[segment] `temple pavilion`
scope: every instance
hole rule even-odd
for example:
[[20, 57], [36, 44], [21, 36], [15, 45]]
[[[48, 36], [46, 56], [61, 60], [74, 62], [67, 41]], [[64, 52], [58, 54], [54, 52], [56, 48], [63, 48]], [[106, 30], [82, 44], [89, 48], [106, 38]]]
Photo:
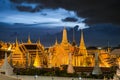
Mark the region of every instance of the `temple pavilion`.
[[28, 41], [25, 43], [21, 42], [20, 44], [16, 37], [16, 41], [14, 45], [13, 44], [10, 50], [11, 50], [11, 54], [9, 56], [9, 62], [12, 66], [17, 67], [30, 67], [43, 68], [60, 67], [63, 65], [68, 65], [69, 63], [69, 54], [71, 54], [72, 62], [71, 60], [71, 65], [75, 67], [93, 67], [95, 64], [95, 53], [98, 52], [100, 52], [99, 53], [100, 67], [109, 67], [111, 66], [108, 61], [107, 59], [111, 58], [110, 57], [110, 55], [108, 51], [102, 50], [95, 50], [91, 51], [86, 49], [86, 47], [85, 43], [83, 30], [81, 30], [80, 42], [79, 46], [76, 45], [75, 38], [72, 43], [70, 43], [67, 37], [67, 31], [65, 27], [63, 30], [62, 39], [62, 40], [59, 44], [56, 38], [56, 40], [55, 44], [52, 46], [48, 47], [48, 49], [46, 49], [41, 43], [39, 39], [36, 43], [35, 43], [32, 42], [29, 35], [28, 37]]

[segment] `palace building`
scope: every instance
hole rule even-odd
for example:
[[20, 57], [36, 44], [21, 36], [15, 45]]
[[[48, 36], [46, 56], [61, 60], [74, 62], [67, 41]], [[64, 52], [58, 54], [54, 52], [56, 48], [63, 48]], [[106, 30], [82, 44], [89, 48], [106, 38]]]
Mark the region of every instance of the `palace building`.
[[68, 58], [70, 52], [72, 55], [72, 65], [75, 66], [85, 66], [83, 67], [88, 66], [93, 66], [93, 64], [92, 64], [94, 60], [92, 55], [88, 55], [84, 41], [83, 35], [83, 31], [81, 31], [81, 35], [80, 46], [78, 47], [75, 45], [70, 44], [68, 41], [67, 36], [67, 32], [65, 28], [64, 28], [63, 32], [62, 41], [59, 45], [57, 42], [57, 39], [55, 45], [49, 48], [49, 53], [53, 54], [50, 56], [52, 56], [51, 61], [50, 60], [52, 66], [59, 67], [62, 65], [68, 65], [69, 57]]
[[30, 35], [28, 38], [28, 42], [27, 43], [23, 43], [19, 44], [16, 38], [16, 41], [15, 48], [13, 49], [11, 57], [12, 64], [13, 66], [22, 67], [39, 67], [46, 66], [47, 62], [46, 64], [47, 58], [46, 54], [44, 54], [44, 46], [40, 43], [40, 39], [37, 43], [32, 43], [30, 39]]
[[[108, 61], [108, 60], [110, 57], [110, 55], [108, 51], [102, 50], [87, 50], [86, 47], [84, 39], [83, 29], [82, 31], [81, 29], [80, 44], [79, 46], [76, 45], [75, 40], [74, 38], [72, 43], [69, 43], [67, 36], [67, 31], [65, 27], [63, 30], [62, 40], [61, 43], [58, 43], [57, 38], [55, 44], [47, 49], [40, 43], [40, 40], [37, 41], [39, 42], [34, 43], [33, 44], [31, 40], [29, 35], [28, 37], [28, 41], [25, 43], [19, 43], [16, 37], [16, 41], [14, 45], [11, 44], [11, 53], [8, 58], [9, 58], [9, 62], [12, 66], [17, 67], [29, 67], [44, 68], [61, 67], [63, 65], [67, 65], [69, 64], [69, 60], [71, 60], [71, 65], [75, 67], [93, 67], [95, 64], [95, 54], [98, 53], [99, 53], [100, 66], [103, 67], [109, 67], [111, 66]], [[71, 59], [68, 58], [70, 58], [69, 56], [71, 53]]]

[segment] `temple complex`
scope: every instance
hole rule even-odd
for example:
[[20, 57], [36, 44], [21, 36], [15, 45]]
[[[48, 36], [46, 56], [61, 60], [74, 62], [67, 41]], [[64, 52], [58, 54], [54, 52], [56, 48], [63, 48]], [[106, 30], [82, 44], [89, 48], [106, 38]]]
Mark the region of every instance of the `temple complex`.
[[[36, 43], [31, 42], [30, 35], [28, 37], [28, 41], [24, 43], [25, 42], [19, 42], [16, 37], [16, 41], [15, 44], [10, 44], [10, 49], [8, 50], [11, 50], [11, 54], [9, 56], [9, 62], [12, 66], [17, 67], [23, 67], [21, 68], [28, 67], [45, 68], [60, 67], [64, 65], [69, 65], [75, 67], [94, 67], [95, 63], [95, 53], [99, 53], [98, 57], [100, 61], [99, 62], [99, 66], [102, 67], [110, 67], [111, 65], [108, 61], [110, 57], [109, 51], [103, 50], [105, 49], [97, 50], [99, 49], [91, 50], [87, 50], [85, 43], [83, 30], [81, 30], [81, 33], [79, 46], [77, 46], [73, 35], [73, 41], [74, 42], [70, 43], [67, 37], [67, 31], [65, 27], [63, 30], [62, 39], [61, 43], [58, 43], [57, 38], [54, 45], [49, 47], [46, 49], [41, 43], [39, 39]], [[71, 54], [71, 59], [69, 59], [69, 54]]]
[[[14, 48], [13, 49], [12, 54], [11, 52], [12, 56], [11, 57], [12, 65], [18, 67], [41, 67], [37, 65], [40, 65], [45, 66], [46, 64], [45, 65], [46, 61], [45, 63], [46, 60], [47, 62], [46, 57], [44, 53], [44, 47], [40, 42], [40, 41], [39, 39], [36, 43], [32, 43], [30, 39], [30, 36], [28, 36], [28, 40], [27, 43], [18, 43], [17, 39], [16, 38], [16, 43]], [[36, 64], [36, 63], [40, 63], [41, 64]], [[40, 62], [37, 62], [38, 61]]]
[[[91, 54], [90, 53], [88, 54], [85, 44], [84, 39], [83, 30], [81, 30], [81, 33], [80, 44], [78, 47], [77, 45], [72, 45], [72, 44], [68, 42], [67, 35], [67, 30], [66, 31], [65, 27], [63, 31], [62, 42], [59, 44], [56, 39], [55, 45], [53, 45], [53, 46], [49, 48], [49, 53], [53, 54], [52, 55], [51, 64], [53, 67], [60, 67], [60, 65], [68, 65], [69, 58], [68, 55], [70, 52], [72, 55], [72, 65], [74, 66], [89, 67], [93, 67], [95, 64], [94, 60], [95, 58], [94, 59], [95, 54]], [[110, 58], [109, 57], [109, 56], [108, 52], [104, 50], [100, 50], [100, 56], [99, 54], [100, 62], [100, 67], [110, 67], [110, 65], [107, 61], [106, 59]], [[99, 52], [99, 50], [95, 50], [95, 52], [93, 53], [98, 52]], [[73, 43], [75, 44], [75, 40], [73, 38]], [[61, 59], [62, 57], [62, 61]]]

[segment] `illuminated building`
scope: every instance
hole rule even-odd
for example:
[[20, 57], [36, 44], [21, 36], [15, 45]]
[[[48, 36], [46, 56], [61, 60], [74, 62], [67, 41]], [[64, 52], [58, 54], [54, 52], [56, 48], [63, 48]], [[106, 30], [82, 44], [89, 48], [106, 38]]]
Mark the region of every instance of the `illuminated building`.
[[88, 55], [84, 41], [83, 32], [81, 29], [81, 38], [79, 47], [79, 51], [73, 55], [73, 62], [74, 60], [73, 65], [76, 66], [85, 66], [83, 67], [88, 66], [86, 67], [90, 66], [93, 66], [92, 62], [93, 64], [94, 62], [94, 60], [92, 55]]
[[[15, 48], [12, 53], [12, 58], [11, 58], [13, 66], [20, 67], [39, 67], [41, 66], [37, 66], [40, 65], [45, 66], [46, 64], [45, 65], [46, 62], [44, 61], [47, 61], [44, 53], [44, 48], [42, 44], [41, 45], [40, 40], [36, 43], [32, 43], [30, 39], [30, 35], [28, 38], [28, 42], [26, 43], [17, 44], [19, 43], [18, 42], [16, 39], [16, 44]], [[40, 62], [35, 62], [37, 61], [42, 61]]]
[[68, 63], [68, 59], [69, 55], [68, 55], [70, 51], [70, 47], [72, 47], [72, 45], [68, 42], [67, 37], [67, 32], [65, 28], [64, 27], [63, 34], [62, 41], [59, 45], [57, 42], [57, 39], [55, 45], [49, 48], [49, 53], [52, 53], [52, 57], [51, 62], [52, 67], [56, 66], [54, 67], [60, 67], [62, 65], [67, 65]]
[[10, 58], [11, 56], [11, 62], [13, 66], [21, 67], [25, 67], [25, 65], [24, 65], [26, 61], [26, 59], [24, 53], [22, 52], [21, 51], [19, 47], [19, 44], [16, 37], [15, 49], [14, 47], [13, 51], [13, 53], [12, 51]]
[[45, 49], [43, 45], [40, 43], [40, 39], [38, 42], [34, 43], [33, 44], [31, 40], [29, 35], [28, 37], [28, 41], [25, 43], [19, 43], [17, 39], [16, 40], [16, 44], [11, 46], [11, 51], [12, 51], [10, 56], [9, 57], [9, 61], [13, 66], [18, 67], [29, 67], [44, 68], [49, 67], [47, 68], [56, 67], [61, 67], [63, 65], [68, 65], [69, 63], [69, 54], [71, 54], [71, 65], [75, 67], [93, 67], [95, 64], [95, 53], [98, 52], [99, 52], [99, 56], [98, 54], [100, 61], [100, 67], [109, 67], [111, 66], [108, 61], [107, 59], [111, 58], [109, 52], [102, 49], [100, 50], [87, 50], [86, 47], [84, 39], [84, 35], [82, 29], [81, 32], [80, 44], [78, 47], [75, 43], [75, 39], [74, 38], [72, 43], [69, 43], [68, 39], [67, 38], [67, 31], [64, 27], [63, 32], [62, 39], [61, 43], [58, 43], [57, 38], [55, 44], [47, 49]]
[[81, 32], [81, 38], [80, 45], [79, 47], [71, 45], [68, 41], [67, 36], [67, 32], [65, 28], [64, 28], [63, 32], [62, 41], [59, 45], [57, 42], [57, 40], [54, 46], [50, 47], [49, 51], [50, 51], [51, 54], [52, 52], [52, 58], [51, 63], [52, 61], [51, 65], [56, 67], [60, 67], [62, 65], [68, 65], [69, 58], [68, 54], [71, 53], [72, 53], [72, 65], [75, 66], [93, 66], [92, 62], [93, 64], [93, 57], [92, 55], [88, 55], [84, 41], [82, 29]]

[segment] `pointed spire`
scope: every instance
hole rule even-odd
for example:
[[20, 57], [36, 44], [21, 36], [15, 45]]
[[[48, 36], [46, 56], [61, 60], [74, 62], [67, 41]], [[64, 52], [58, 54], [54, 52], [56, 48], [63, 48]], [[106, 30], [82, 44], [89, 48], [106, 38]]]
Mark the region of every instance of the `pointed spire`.
[[62, 42], [63, 43], [68, 43], [67, 34], [66, 28], [64, 27], [63, 31]]
[[5, 57], [4, 62], [6, 65], [8, 61], [7, 58], [7, 53], [5, 53]]
[[41, 44], [40, 39], [38, 39], [37, 43], [40, 44]]
[[58, 45], [58, 41], [56, 37], [56, 40], [55, 45]]
[[17, 48], [18, 46], [18, 41], [16, 36], [16, 43], [15, 44]]
[[84, 41], [83, 32], [82, 28], [81, 30], [81, 35], [80, 46], [79, 45], [80, 49], [86, 49]]
[[84, 54], [87, 55], [87, 52], [84, 40], [83, 34], [83, 30], [81, 28], [81, 37], [79, 49], [80, 49], [79, 52], [80, 54]]
[[109, 42], [108, 40], [108, 47], [107, 52], [110, 53], [110, 49]]
[[21, 45], [23, 43], [22, 39], [21, 41]]
[[5, 55], [4, 62], [1, 68], [4, 72], [5, 71], [6, 76], [7, 75], [9, 75], [13, 74], [13, 69], [9, 63], [8, 62], [7, 57], [7, 53], [5, 51]]
[[41, 64], [40, 59], [38, 52], [38, 49], [36, 52], [36, 56], [34, 61], [34, 65], [33, 63], [34, 67], [39, 68], [41, 68]]
[[31, 44], [32, 43], [30, 38], [30, 34], [28, 37], [28, 43]]
[[73, 30], [73, 39], [72, 46], [75, 46], [76, 45], [75, 38], [74, 27]]
[[75, 42], [75, 36], [74, 27], [73, 30], [73, 42]]

